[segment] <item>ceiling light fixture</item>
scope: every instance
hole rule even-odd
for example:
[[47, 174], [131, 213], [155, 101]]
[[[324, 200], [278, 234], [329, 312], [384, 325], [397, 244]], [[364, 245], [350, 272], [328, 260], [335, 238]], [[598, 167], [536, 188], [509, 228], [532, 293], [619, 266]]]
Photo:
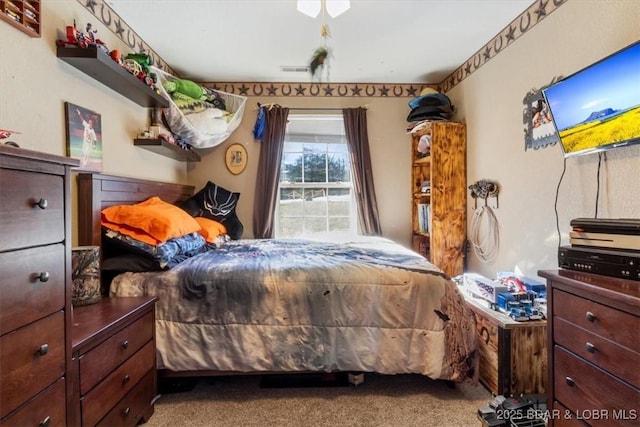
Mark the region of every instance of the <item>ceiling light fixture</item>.
[[323, 5], [328, 15], [334, 18], [347, 11], [350, 7], [350, 0], [297, 0], [297, 10], [306, 15], [315, 18], [319, 15], [323, 7]]

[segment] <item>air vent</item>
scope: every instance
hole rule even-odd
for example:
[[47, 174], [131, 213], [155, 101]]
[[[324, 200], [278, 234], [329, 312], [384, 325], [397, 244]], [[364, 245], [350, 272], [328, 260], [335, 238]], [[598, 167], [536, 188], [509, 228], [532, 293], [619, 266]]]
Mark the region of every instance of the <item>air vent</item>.
[[306, 73], [310, 71], [309, 66], [281, 66], [280, 68], [282, 72], [295, 73]]

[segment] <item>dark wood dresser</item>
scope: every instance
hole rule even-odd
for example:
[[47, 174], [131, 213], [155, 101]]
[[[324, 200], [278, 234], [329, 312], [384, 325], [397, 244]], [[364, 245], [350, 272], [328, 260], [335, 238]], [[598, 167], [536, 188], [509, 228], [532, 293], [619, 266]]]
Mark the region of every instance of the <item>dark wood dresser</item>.
[[7, 426], [39, 425], [48, 426], [67, 426], [67, 368], [70, 358], [71, 340], [68, 332], [71, 321], [71, 251], [70, 208], [70, 168], [78, 165], [78, 160], [7, 146], [0, 146], [0, 373], [0, 424]]
[[148, 421], [154, 410], [153, 406], [157, 396], [157, 379], [155, 357], [155, 307], [156, 297], [123, 297], [119, 298], [104, 298], [98, 303], [74, 308], [72, 336], [72, 346], [73, 358], [69, 376], [74, 379], [73, 398], [75, 411], [70, 415], [70, 425], [97, 426], [134, 426], [141, 421]]
[[539, 275], [547, 279], [548, 293], [548, 307], [549, 377], [547, 389], [547, 400], [549, 411], [549, 424], [557, 426], [578, 425], [601, 426], [640, 426], [640, 282], [567, 270], [539, 271]]

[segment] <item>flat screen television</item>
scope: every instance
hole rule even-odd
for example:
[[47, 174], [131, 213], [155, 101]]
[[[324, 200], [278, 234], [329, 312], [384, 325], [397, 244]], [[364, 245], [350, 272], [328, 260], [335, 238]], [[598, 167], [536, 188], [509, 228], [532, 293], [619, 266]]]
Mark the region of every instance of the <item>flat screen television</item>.
[[640, 143], [640, 40], [583, 69], [543, 89], [542, 92], [557, 132], [565, 156], [571, 156], [597, 152], [621, 146]]

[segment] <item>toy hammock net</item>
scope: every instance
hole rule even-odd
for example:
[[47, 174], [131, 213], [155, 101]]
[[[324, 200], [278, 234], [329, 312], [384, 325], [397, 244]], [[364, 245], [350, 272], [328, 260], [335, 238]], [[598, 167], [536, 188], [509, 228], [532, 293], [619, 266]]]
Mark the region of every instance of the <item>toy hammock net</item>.
[[242, 119], [247, 98], [246, 97], [202, 87], [191, 81], [177, 78], [162, 70], [154, 68], [158, 81], [157, 87], [162, 95], [169, 100], [170, 107], [163, 109], [163, 116], [170, 131], [195, 148], [207, 148], [214, 147], [224, 142], [239, 125]]

